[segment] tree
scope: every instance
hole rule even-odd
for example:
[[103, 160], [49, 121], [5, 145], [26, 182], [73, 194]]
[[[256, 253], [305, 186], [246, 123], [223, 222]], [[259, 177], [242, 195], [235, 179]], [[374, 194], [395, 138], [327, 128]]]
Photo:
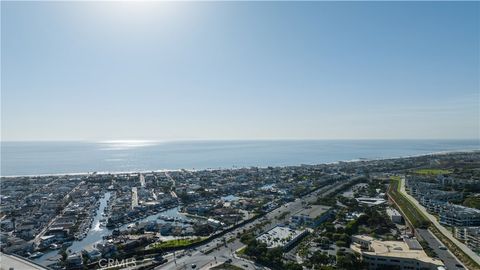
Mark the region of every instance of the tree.
[[303, 269], [302, 266], [294, 262], [286, 262], [288, 263], [284, 264], [284, 269], [289, 270], [301, 270]]
[[324, 254], [320, 251], [316, 251], [310, 258], [311, 263], [315, 265], [321, 265], [328, 264], [330, 259], [328, 255]]
[[242, 235], [241, 234], [240, 241], [243, 243], [248, 245], [252, 240], [255, 240], [255, 238], [253, 234], [251, 233], [246, 233]]
[[345, 269], [350, 270], [358, 269], [362, 264], [356, 257], [356, 256], [350, 253], [343, 253], [343, 255], [337, 255], [337, 267], [341, 269]]
[[337, 246], [342, 247], [347, 247], [348, 246], [346, 242], [344, 241], [338, 240], [340, 241], [337, 241], [335, 242]]
[[67, 251], [66, 253], [66, 249], [62, 249], [60, 253], [62, 258], [62, 261], [66, 261], [66, 260], [68, 256]]

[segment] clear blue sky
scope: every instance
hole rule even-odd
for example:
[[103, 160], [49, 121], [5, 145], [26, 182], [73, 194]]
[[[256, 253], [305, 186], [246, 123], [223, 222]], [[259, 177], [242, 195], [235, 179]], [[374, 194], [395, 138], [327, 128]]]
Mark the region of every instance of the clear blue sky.
[[480, 137], [479, 52], [480, 2], [475, 2], [356, 2], [261, 2], [160, 3], [144, 2], [117, 3], [99, 2], [76, 3], [58, 2], [2, 2], [1, 6], [2, 140], [94, 140], [117, 139], [259, 139], [476, 138]]

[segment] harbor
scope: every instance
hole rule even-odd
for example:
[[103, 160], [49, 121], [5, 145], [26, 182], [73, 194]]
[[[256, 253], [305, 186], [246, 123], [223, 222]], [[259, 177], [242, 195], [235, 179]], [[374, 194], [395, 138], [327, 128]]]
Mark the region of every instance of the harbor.
[[[67, 246], [67, 254], [74, 254], [93, 247], [97, 244], [102, 242], [106, 238], [112, 235], [113, 231], [116, 230], [122, 231], [134, 228], [136, 224], [152, 221], [163, 223], [175, 222], [184, 223], [190, 222], [188, 218], [180, 214], [179, 207], [168, 209], [159, 213], [142, 218], [132, 223], [125, 224], [117, 228], [106, 228], [106, 219], [108, 206], [108, 202], [112, 196], [111, 192], [106, 192], [103, 197], [99, 201], [99, 206], [90, 228], [81, 239], [76, 240], [72, 242], [67, 242], [63, 244]], [[56, 262], [61, 259], [60, 248], [54, 249], [50, 248], [47, 252], [35, 252], [30, 258], [36, 263], [47, 266]], [[162, 238], [166, 240], [172, 239], [175, 237], [167, 236]]]

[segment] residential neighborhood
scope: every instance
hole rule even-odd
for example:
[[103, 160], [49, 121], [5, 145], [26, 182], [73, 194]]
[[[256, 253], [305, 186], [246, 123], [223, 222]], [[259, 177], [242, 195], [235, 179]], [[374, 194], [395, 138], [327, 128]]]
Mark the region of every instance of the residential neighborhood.
[[[480, 209], [464, 205], [477, 198], [480, 185], [479, 171], [471, 168], [480, 164], [480, 152], [463, 153], [392, 159], [281, 167], [224, 169], [195, 171], [187, 170], [129, 173], [10, 177], [2, 177], [1, 224], [2, 252], [22, 257], [34, 264], [51, 269], [69, 269], [102, 268], [99, 264], [104, 259], [124, 260], [134, 258], [136, 267], [166, 269], [203, 263], [202, 267], [219, 267], [223, 264], [242, 268], [245, 261], [257, 268], [284, 269], [358, 269], [376, 269], [393, 266], [406, 269], [453, 269], [466, 267], [459, 257], [447, 258], [433, 252], [440, 245], [433, 246], [425, 241], [399, 203], [391, 199], [392, 179], [405, 178], [405, 188], [428, 212], [437, 216], [439, 224], [451, 231], [453, 236], [478, 254], [479, 242]], [[443, 169], [433, 169], [432, 162]]]

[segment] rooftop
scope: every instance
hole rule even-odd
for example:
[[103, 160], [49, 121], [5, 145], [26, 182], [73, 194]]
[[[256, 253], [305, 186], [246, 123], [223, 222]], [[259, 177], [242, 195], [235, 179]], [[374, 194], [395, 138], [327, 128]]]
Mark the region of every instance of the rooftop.
[[296, 214], [297, 216], [300, 215], [304, 215], [308, 216], [313, 219], [320, 216], [324, 213], [328, 211], [331, 207], [330, 206], [316, 205], [312, 205], [311, 208], [307, 208], [302, 210]]
[[5, 253], [0, 253], [0, 270], [7, 270], [11, 269], [18, 270], [24, 269], [39, 270], [45, 270], [48, 269], [23, 258], [21, 258], [17, 256], [4, 254]]
[[359, 197], [361, 198], [356, 198], [357, 201], [364, 204], [371, 205], [378, 205], [382, 204], [386, 202], [386, 200], [382, 198], [378, 198], [364, 197]]
[[427, 263], [443, 266], [443, 264], [441, 260], [431, 258], [426, 254], [416, 240], [408, 239], [404, 241], [384, 241], [376, 240], [368, 236], [356, 235], [355, 237], [362, 240], [370, 242], [370, 250], [363, 250], [357, 245], [352, 245], [352, 250], [356, 251], [363, 254], [397, 258], [406, 258], [415, 259]]
[[268, 248], [283, 247], [293, 240], [305, 233], [305, 231], [296, 230], [285, 227], [281, 227], [277, 226], [265, 233], [256, 238], [257, 240], [266, 244]]
[[457, 215], [480, 215], [480, 211], [479, 209], [471, 208], [460, 205], [452, 204], [448, 204], [448, 208], [447, 211], [449, 211]]
[[401, 215], [398, 210], [395, 209], [390, 207], [387, 207], [386, 210], [387, 214], [391, 216], [393, 215], [395, 216], [399, 216]]

